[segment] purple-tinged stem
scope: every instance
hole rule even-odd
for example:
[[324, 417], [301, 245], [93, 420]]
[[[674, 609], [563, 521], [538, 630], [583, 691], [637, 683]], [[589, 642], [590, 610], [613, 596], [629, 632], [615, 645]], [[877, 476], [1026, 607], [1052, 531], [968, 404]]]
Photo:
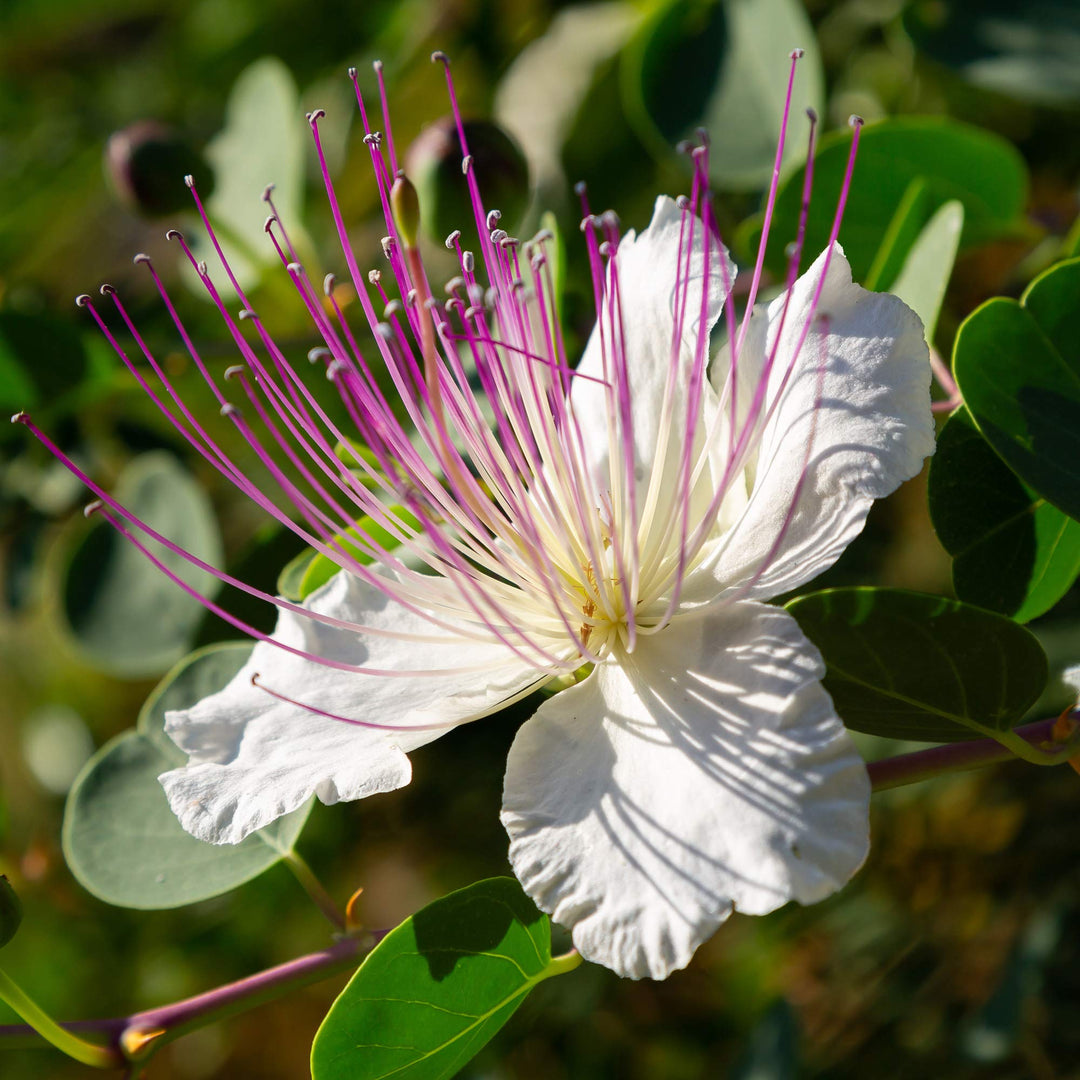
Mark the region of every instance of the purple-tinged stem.
[[[344, 937], [326, 949], [303, 956], [201, 994], [167, 1005], [138, 1012], [126, 1017], [63, 1023], [62, 1028], [74, 1032], [98, 1032], [108, 1036], [108, 1045], [130, 1057], [138, 1057], [137, 1049], [157, 1047], [189, 1031], [246, 1010], [355, 966], [363, 953], [369, 951], [388, 931], [372, 931], [364, 938]], [[30, 1025], [0, 1025], [0, 1041], [10, 1046], [16, 1040], [37, 1046], [39, 1038]]]
[[[968, 770], [1009, 760], [1019, 760], [1013, 752], [993, 738], [986, 738], [942, 745], [869, 763], [867, 769], [875, 792], [922, 781], [946, 772]], [[1014, 728], [1013, 733], [1038, 748], [1051, 740], [1056, 717]]]

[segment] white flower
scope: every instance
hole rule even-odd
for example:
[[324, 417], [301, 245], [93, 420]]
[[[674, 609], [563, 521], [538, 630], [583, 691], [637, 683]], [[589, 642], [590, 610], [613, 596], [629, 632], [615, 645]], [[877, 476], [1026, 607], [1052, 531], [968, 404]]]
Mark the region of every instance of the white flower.
[[[213, 463], [281, 520], [284, 494], [301, 533], [344, 569], [302, 606], [279, 600], [279, 626], [226, 689], [167, 719], [167, 729], [190, 761], [160, 779], [185, 829], [213, 843], [233, 843], [316, 795], [327, 804], [396, 789], [411, 778], [407, 753], [462, 723], [480, 719], [556, 677], [581, 680], [544, 702], [516, 734], [507, 765], [503, 813], [514, 871], [535, 903], [568, 928], [583, 956], [626, 976], [661, 978], [683, 965], [733, 910], [764, 914], [790, 901], [815, 902], [844, 885], [867, 853], [869, 785], [865, 769], [821, 684], [823, 661], [789, 614], [762, 602], [800, 586], [831, 565], [862, 527], [871, 503], [917, 473], [933, 446], [927, 350], [918, 318], [898, 300], [854, 286], [843, 252], [835, 243], [785, 292], [739, 326], [729, 312], [728, 341], [709, 368], [709, 339], [736, 276], [704, 194], [704, 157], [698, 153], [691, 200], [659, 199], [647, 230], [619, 236], [613, 215], [585, 215], [598, 321], [576, 373], [566, 361], [553, 303], [543, 235], [523, 249], [486, 216], [471, 172], [486, 281], [454, 236], [461, 270], [447, 303], [434, 303], [418, 257], [387, 211], [388, 255], [402, 301], [378, 320], [342, 231], [345, 257], [373, 333], [360, 350], [343, 323], [327, 316], [282, 238], [283, 256], [326, 344], [327, 371], [383, 468], [344, 467], [332, 450], [341, 437], [257, 322], [263, 357], [236, 335], [244, 356], [243, 389], [273, 417], [280, 436], [258, 436], [240, 411], [226, 409], [269, 466], [296, 454], [307, 472], [255, 484], [215, 447], [201, 446]], [[401, 543], [388, 551], [374, 538], [359, 543], [381, 563], [362, 566], [331, 539], [364, 513]], [[375, 351], [410, 413], [409, 434], [368, 372]], [[138, 523], [97, 488], [108, 519], [138, 542]], [[394, 150], [369, 139], [386, 196]], [[494, 423], [472, 391], [464, 358], [474, 362]]]

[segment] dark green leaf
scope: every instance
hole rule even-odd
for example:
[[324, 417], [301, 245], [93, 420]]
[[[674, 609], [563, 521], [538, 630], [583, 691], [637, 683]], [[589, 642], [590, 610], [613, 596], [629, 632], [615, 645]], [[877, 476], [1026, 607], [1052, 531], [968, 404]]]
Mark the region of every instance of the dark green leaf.
[[[914, 180], [924, 181], [927, 195], [919, 201], [919, 216], [905, 226], [912, 239], [941, 205], [954, 198], [964, 205], [965, 219], [962, 247], [1017, 227], [1026, 197], [1026, 170], [1020, 154], [1009, 142], [987, 131], [949, 120], [905, 117], [867, 125], [861, 135], [856, 166], [839, 238], [851, 263], [855, 280], [866, 280], [882, 242], [884, 224], [892, 220]], [[814, 167], [814, 188], [805, 242], [808, 258], [815, 257], [827, 242], [851, 145], [851, 132], [846, 130], [822, 138]], [[766, 260], [772, 271], [782, 274], [786, 265], [785, 246], [795, 238], [799, 216], [804, 168], [787, 177], [779, 192]], [[760, 222], [743, 229], [739, 242], [745, 248], [756, 248]], [[892, 264], [897, 270], [907, 252], [898, 249]], [[892, 280], [884, 274], [874, 287], [887, 288]]]
[[313, 1080], [439, 1080], [453, 1076], [493, 1037], [537, 983], [576, 964], [550, 955], [550, 925], [512, 878], [487, 879], [433, 902], [392, 931], [367, 958], [332, 1007], [317, 1034], [312, 1051]]
[[0, 875], [0, 949], [8, 943], [18, 930], [21, 923], [23, 914], [21, 901], [11, 885], [6, 875]]
[[1054, 266], [1034, 281], [1020, 302], [997, 297], [976, 310], [960, 328], [954, 349], [953, 368], [964, 399], [980, 431], [1011, 469], [1035, 491], [1072, 518], [1080, 518], [1080, 393], [1080, 258]]
[[1075, 60], [1080, 52], [1080, 9], [1074, 0], [945, 0], [919, 0], [906, 10], [903, 23], [919, 48], [934, 59], [952, 68], [972, 84], [1036, 104], [1063, 105], [1080, 101], [1080, 68]]
[[844, 723], [852, 729], [891, 738], [941, 742], [955, 741], [1010, 730], [1034, 703], [1047, 683], [1047, 659], [1034, 635], [1003, 616], [945, 598], [893, 589], [852, 588], [821, 591], [792, 601], [787, 606], [825, 659], [827, 670], [824, 682]]
[[[142, 553], [105, 522], [98, 522], [85, 534], [72, 555], [66, 571], [63, 589], [64, 612], [82, 653], [99, 668], [124, 677], [139, 677], [163, 671], [183, 656], [202, 616], [203, 605], [173, 582]], [[136, 458], [122, 473], [115, 487], [115, 498], [138, 518], [208, 564], [220, 565], [222, 556], [220, 535], [209, 499], [189, 473], [166, 451], [154, 451]], [[215, 578], [144, 537], [140, 537], [161, 561], [202, 594], [214, 592]]]
[[[670, 154], [676, 142], [702, 124], [711, 131], [710, 174], [715, 184], [728, 189], [753, 189], [767, 184], [773, 168], [785, 101], [790, 52], [794, 46], [804, 50], [793, 95], [792, 116], [801, 118], [807, 107], [822, 108], [823, 74], [815, 36], [802, 4], [794, 0], [675, 0], [664, 5], [631, 42], [622, 59], [622, 83], [627, 115], [658, 154]], [[790, 127], [786, 153], [788, 161], [806, 152], [804, 126]]]
[[952, 271], [964, 220], [963, 204], [955, 200], [946, 203], [936, 211], [914, 241], [907, 247], [907, 255], [899, 272], [893, 281], [890, 291], [908, 304], [922, 320], [927, 343], [932, 345], [938, 317]]
[[157, 909], [177, 907], [226, 892], [265, 871], [290, 852], [309, 813], [310, 804], [235, 845], [213, 845], [201, 842], [184, 831], [173, 813], [157, 778], [160, 773], [183, 764], [187, 758], [164, 733], [165, 711], [188, 707], [224, 686], [242, 666], [250, 652], [248, 643], [232, 643], [203, 649], [184, 659], [155, 689], [141, 711], [137, 729], [119, 734], [90, 760], [72, 786], [64, 813], [63, 848], [70, 869], [83, 886], [107, 903], [130, 908]]
[[1080, 524], [1060, 512], [1026, 486], [1003, 462], [980, 435], [967, 411], [962, 408], [948, 420], [940, 435], [929, 473], [929, 505], [933, 524], [944, 547], [954, 556], [953, 581], [959, 598], [1025, 622], [1049, 610], [1064, 595], [1080, 572]]

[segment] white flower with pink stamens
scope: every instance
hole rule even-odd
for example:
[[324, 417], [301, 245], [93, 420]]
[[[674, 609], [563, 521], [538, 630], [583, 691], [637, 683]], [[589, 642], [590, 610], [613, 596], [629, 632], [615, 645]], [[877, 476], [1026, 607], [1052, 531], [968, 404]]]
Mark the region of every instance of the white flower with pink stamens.
[[[360, 274], [324, 163], [326, 188], [347, 267], [370, 332], [361, 342], [328, 288], [325, 306], [273, 212], [266, 226], [323, 342], [310, 356], [322, 362], [357, 430], [341, 431], [266, 331], [230, 272], [243, 309], [235, 319], [178, 233], [244, 360], [226, 373], [244, 394], [240, 407], [228, 402], [144, 256], [187, 350], [265, 470], [258, 479], [244, 473], [184, 405], [112, 290], [107, 291], [159, 384], [132, 363], [87, 296], [79, 299], [181, 434], [225, 477], [342, 570], [302, 604], [267, 596], [220, 572], [218, 578], [278, 606], [274, 635], [261, 634], [206, 599], [207, 606], [259, 640], [244, 670], [222, 691], [166, 719], [169, 733], [190, 761], [160, 778], [183, 827], [211, 843], [234, 843], [316, 795], [327, 804], [399, 788], [410, 781], [409, 751], [558, 679], [568, 684], [519, 729], [509, 756], [503, 813], [514, 871], [538, 905], [570, 929], [581, 954], [626, 976], [661, 978], [683, 965], [732, 910], [763, 914], [791, 900], [813, 903], [842, 886], [863, 862], [868, 842], [868, 775], [820, 683], [824, 664], [790, 615], [762, 602], [798, 587], [831, 565], [861, 529], [871, 503], [917, 473], [933, 446], [927, 349], [919, 319], [897, 299], [858, 288], [836, 240], [859, 132], [827, 249], [797, 281], [802, 226], [784, 293], [755, 308], [777, 179], [770, 190], [761, 248], [741, 323], [728, 302], [736, 271], [720, 238], [707, 189], [707, 148], [695, 149], [692, 193], [676, 201], [661, 196], [644, 233], [620, 235], [615, 215], [585, 213], [583, 228], [593, 275], [597, 323], [578, 368], [570, 366], [556, 318], [545, 234], [521, 245], [482, 204], [445, 64], [482, 250], [475, 256], [450, 237], [461, 272], [436, 299], [403, 214], [394, 214], [394, 141], [373, 131], [357, 93], [386, 218], [389, 276]], [[98, 511], [187, 590], [159, 545], [207, 570], [80, 474], [101, 500]], [[710, 361], [710, 332], [724, 310], [727, 342]], [[363, 517], [375, 528], [344, 545], [337, 538]], [[341, 454], [359, 434], [373, 456]], [[317, 113], [308, 117], [322, 163]]]

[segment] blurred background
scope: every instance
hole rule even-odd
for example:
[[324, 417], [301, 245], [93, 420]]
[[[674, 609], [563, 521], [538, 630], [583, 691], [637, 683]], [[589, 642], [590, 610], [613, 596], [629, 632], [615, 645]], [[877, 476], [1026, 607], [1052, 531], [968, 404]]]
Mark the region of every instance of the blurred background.
[[[448, 101], [431, 49], [450, 53], [464, 112], [473, 119], [481, 184], [509, 230], [528, 237], [550, 210], [566, 241], [563, 312], [572, 354], [590, 330], [592, 305], [571, 185], [586, 180], [594, 209], [615, 208], [625, 227], [645, 227], [656, 194], [686, 191], [689, 167], [673, 145], [702, 122], [709, 126], [719, 221], [741, 262], [747, 262], [768, 180], [791, 47], [806, 48], [795, 99], [840, 133], [854, 111], [875, 122], [927, 116], [974, 132], [1012, 171], [934, 181], [965, 202], [968, 223], [934, 338], [946, 359], [959, 321], [989, 295], [1017, 295], [1033, 275], [1076, 244], [1080, 150], [1080, 10], [1073, 0], [844, 0], [752, 0], [570, 4], [539, 0], [3, 0], [0, 12], [0, 406], [26, 409], [86, 470], [205, 557], [266, 588], [300, 548], [221, 482], [163, 422], [72, 298], [110, 281], [194, 409], [243, 461], [233, 432], [199, 381], [135, 252], [150, 253], [208, 363], [217, 371], [235, 359], [219, 319], [164, 237], [169, 226], [194, 232], [184, 173], [194, 173], [266, 324], [290, 355], [302, 356], [316, 341], [262, 232], [264, 184], [275, 181], [277, 206], [313, 275], [343, 268], [303, 112], [325, 108], [324, 145], [361, 267], [380, 265], [378, 200], [345, 68], [355, 64], [370, 94], [374, 58], [384, 61], [396, 144], [421, 192], [433, 276], [453, 274], [440, 240], [463, 221], [460, 170], [444, 125]], [[1016, 764], [876, 796], [871, 861], [852, 885], [826, 905], [729, 922], [683, 971], [662, 984], [626, 982], [595, 966], [540, 987], [464, 1075], [511, 1080], [851, 1077], [1080, 1078], [1080, 843], [1077, 774]], [[171, 912], [131, 912], [98, 902], [71, 877], [59, 847], [65, 794], [93, 750], [132, 724], [159, 676], [195, 646], [236, 636], [83, 517], [84, 491], [17, 426], [0, 430], [0, 865], [22, 895], [27, 917], [2, 961], [32, 995], [63, 1019], [121, 1014], [198, 992], [326, 944], [320, 917], [282, 866], [229, 894]], [[508, 869], [499, 814], [504, 756], [530, 702], [413, 754], [416, 779], [405, 792], [313, 812], [298, 848], [342, 902], [362, 884], [368, 925], [389, 927], [442, 893]], [[304, 1077], [310, 1041], [344, 975], [177, 1041], [152, 1062], [153, 1080]], [[949, 594], [951, 567], [928, 522], [923, 478], [875, 509], [865, 534], [820, 584], [887, 584]], [[906, 190], [895, 175], [936, 174], [940, 161], [892, 164], [857, 170], [851, 229], [885, 233]], [[1034, 627], [1057, 669], [1080, 660], [1080, 596], [1072, 595]], [[0, 1048], [4, 1080], [87, 1075], [49, 1050]], [[808, 134], [800, 110], [792, 127], [786, 168], [797, 169]], [[861, 276], [887, 285], [870, 247]], [[820, 195], [813, 220], [828, 221], [834, 203]], [[1057, 685], [1034, 715], [1065, 704]], [[267, 615], [221, 598], [263, 626]]]

